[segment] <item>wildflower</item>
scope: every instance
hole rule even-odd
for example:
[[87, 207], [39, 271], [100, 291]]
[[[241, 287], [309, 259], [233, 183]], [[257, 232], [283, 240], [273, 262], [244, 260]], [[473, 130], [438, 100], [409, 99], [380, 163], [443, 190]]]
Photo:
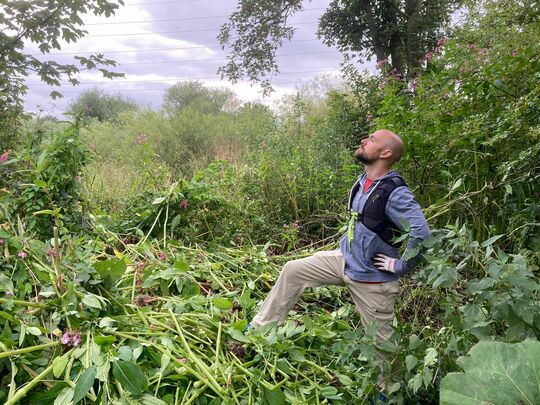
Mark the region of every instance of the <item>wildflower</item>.
[[424, 61], [430, 61], [432, 58], [432, 54], [429, 52], [427, 52], [424, 56]]
[[459, 68], [459, 72], [462, 74], [466, 73], [467, 71], [466, 67], [463, 66]]
[[27, 257], [27, 253], [23, 251], [20, 251], [18, 254], [19, 258], [24, 259]]
[[144, 133], [140, 133], [137, 137], [136, 139], [136, 143], [140, 145], [141, 144], [146, 143], [148, 140], [148, 135]]
[[81, 176], [79, 175], [75, 177], [75, 180], [80, 183], [81, 181]]
[[299, 228], [300, 224], [298, 220], [296, 220], [291, 226], [294, 228]]
[[54, 248], [51, 248], [47, 250], [46, 254], [47, 256], [52, 258], [56, 257], [56, 252]]
[[373, 119], [374, 118], [372, 114], [368, 114], [366, 117], [366, 121], [371, 122]]
[[180, 209], [187, 209], [189, 205], [188, 201], [187, 199], [183, 199], [180, 203]]
[[136, 270], [138, 273], [142, 272], [146, 264], [145, 262], [139, 262], [136, 266]]
[[80, 332], [78, 331], [73, 335], [72, 336], [72, 345], [73, 347], [77, 347], [80, 344], [81, 340]]
[[158, 255], [159, 259], [162, 260], [166, 260], [167, 258], [166, 254], [164, 252], [160, 252]]
[[408, 87], [410, 91], [414, 92], [418, 86], [418, 81], [416, 80], [412, 80], [408, 83]]
[[485, 48], [480, 48], [482, 49], [479, 49], [478, 53], [481, 55], [485, 55], [487, 51]]
[[4, 240], [2, 239], [0, 239], [0, 245], [1, 247], [4, 243]]
[[62, 336], [60, 340], [62, 344], [66, 345], [70, 345], [69, 344], [71, 340], [71, 337], [69, 332], [67, 330]]
[[519, 53], [518, 49], [514, 49], [512, 52], [512, 56], [515, 57], [517, 57]]
[[5, 293], [5, 297], [8, 298], [10, 298], [14, 296], [14, 293], [11, 291], [6, 291]]
[[60, 340], [61, 343], [68, 346], [77, 347], [81, 342], [81, 335], [80, 331], [76, 330], [76, 331], [69, 329], [63, 333], [63, 334]]
[[438, 46], [436, 47], [441, 47], [445, 45], [448, 40], [448, 39], [443, 37], [443, 38], [438, 39], [436, 45]]
[[468, 48], [473, 51], [477, 50], [476, 49], [476, 45], [472, 43], [470, 43], [469, 45], [468, 43]]
[[187, 361], [187, 359], [185, 358], [179, 358], [179, 361], [182, 363], [186, 363]]
[[9, 151], [6, 151], [0, 155], [0, 163], [6, 163], [9, 159]]

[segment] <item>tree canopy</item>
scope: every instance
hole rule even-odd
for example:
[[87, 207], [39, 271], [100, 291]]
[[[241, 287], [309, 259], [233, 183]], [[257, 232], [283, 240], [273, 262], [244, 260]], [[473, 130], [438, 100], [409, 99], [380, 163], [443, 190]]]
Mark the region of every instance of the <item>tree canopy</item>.
[[238, 108], [239, 102], [235, 94], [232, 90], [225, 88], [208, 88], [198, 81], [187, 81], [185, 82], [179, 82], [169, 88], [164, 96], [163, 102], [163, 106], [166, 111], [170, 113], [174, 113], [189, 107], [204, 113], [211, 114], [222, 112], [229, 112]]
[[[333, 0], [319, 20], [318, 36], [327, 46], [335, 46], [344, 55], [345, 63], [363, 62], [374, 57], [380, 67], [388, 65], [394, 74], [402, 76], [414, 76], [429, 59], [450, 19], [451, 13], [463, 2], [460, 0]], [[270, 75], [280, 71], [274, 55], [283, 42], [292, 39], [295, 29], [287, 24], [289, 17], [303, 9], [303, 0], [260, 1], [256, 0], [240, 0], [237, 9], [230, 17], [229, 21], [222, 26], [218, 39], [223, 46], [230, 46], [231, 53], [226, 64], [219, 68], [219, 72], [234, 82], [245, 76], [253, 82], [260, 82], [265, 92], [271, 91]]]
[[[97, 54], [86, 57], [74, 56], [75, 64], [64, 64], [28, 53], [24, 46], [31, 43], [36, 44], [44, 56], [54, 49], [61, 49], [61, 41], [74, 42], [85, 36], [87, 32], [82, 27], [83, 23], [82, 16], [89, 13], [109, 17], [123, 4], [123, 0], [112, 1], [104, 0], [65, 0], [61, 1], [45, 0], [18, 1], [0, 0], [0, 128], [4, 127], [6, 123], [14, 120], [22, 111], [22, 98], [27, 90], [25, 80], [32, 72], [48, 85], [59, 85], [64, 78], [74, 85], [78, 84], [77, 74], [82, 70], [98, 68], [105, 77], [123, 76], [122, 74], [109, 71], [104, 67], [116, 65], [114, 61], [105, 58], [103, 54]], [[61, 97], [60, 93], [53, 91], [51, 97]]]

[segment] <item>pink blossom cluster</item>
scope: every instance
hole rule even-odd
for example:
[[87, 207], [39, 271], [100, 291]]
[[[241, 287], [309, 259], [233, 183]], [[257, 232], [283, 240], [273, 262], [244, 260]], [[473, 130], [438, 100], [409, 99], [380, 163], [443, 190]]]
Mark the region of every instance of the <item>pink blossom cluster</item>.
[[148, 140], [148, 135], [144, 133], [140, 133], [137, 137], [136, 139], [136, 143], [140, 145], [141, 144], [146, 143]]
[[57, 257], [56, 256], [56, 252], [54, 248], [49, 248], [46, 253], [47, 256], [51, 258]]
[[187, 199], [183, 199], [180, 203], [180, 209], [187, 209], [189, 205], [189, 203]]
[[27, 256], [27, 253], [23, 251], [21, 251], [18, 253], [18, 257], [24, 260]]
[[65, 331], [60, 340], [62, 344], [69, 346], [76, 347], [81, 343], [81, 335], [80, 331], [69, 329]]
[[418, 86], [419, 83], [417, 79], [414, 79], [408, 82], [408, 89], [412, 92], [414, 92]]
[[9, 151], [6, 151], [0, 155], [0, 163], [4, 164], [5, 163], [9, 160]]
[[158, 256], [160, 260], [165, 260], [167, 259], [167, 255], [163, 252], [159, 252]]
[[283, 228], [290, 228], [288, 227], [294, 228], [296, 229], [300, 227], [300, 222], [297, 220], [295, 221], [291, 224], [289, 225], [290, 224], [285, 224], [284, 223]]

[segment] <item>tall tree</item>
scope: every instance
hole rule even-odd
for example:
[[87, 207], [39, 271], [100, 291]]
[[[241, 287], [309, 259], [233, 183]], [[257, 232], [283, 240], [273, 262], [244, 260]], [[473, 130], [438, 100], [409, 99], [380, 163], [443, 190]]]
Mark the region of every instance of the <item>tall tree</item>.
[[[75, 42], [87, 34], [83, 27], [82, 17], [87, 14], [110, 16], [123, 4], [123, 0], [110, 1], [106, 0], [32, 0], [23, 1], [0, 0], [0, 130], [5, 129], [6, 125], [11, 126], [22, 110], [22, 98], [26, 93], [25, 79], [32, 73], [36, 74], [41, 80], [50, 85], [60, 85], [61, 80], [65, 78], [74, 85], [78, 84], [77, 75], [81, 70], [98, 68], [106, 78], [124, 75], [106, 70], [105, 66], [114, 66], [115, 62], [105, 58], [103, 54], [97, 54], [86, 57], [75, 56], [76, 64], [65, 64], [28, 54], [23, 48], [30, 43], [36, 44], [44, 56], [54, 49], [61, 49], [60, 41]], [[51, 97], [61, 97], [60, 93], [53, 91]]]
[[[418, 72], [424, 61], [424, 56], [436, 48], [438, 39], [449, 22], [452, 12], [461, 4], [463, 0], [333, 0], [324, 13], [319, 22], [318, 36], [327, 46], [335, 45], [344, 56], [346, 62], [362, 62], [375, 57], [380, 67], [387, 63], [396, 74], [412, 76]], [[218, 39], [222, 45], [231, 47], [231, 53], [226, 64], [219, 68], [219, 72], [234, 82], [245, 76], [253, 82], [260, 82], [266, 92], [271, 89], [269, 76], [280, 71], [275, 56], [276, 50], [287, 40], [291, 40], [295, 29], [287, 24], [288, 17], [303, 9], [303, 0], [239, 0], [238, 8], [230, 17], [229, 21], [223, 25]]]
[[203, 113], [210, 114], [216, 114], [220, 112], [230, 112], [238, 109], [240, 103], [232, 90], [225, 88], [210, 88], [204, 87], [202, 83], [198, 81], [186, 81], [184, 82], [179, 82], [167, 89], [163, 99], [163, 108], [170, 113], [177, 113], [188, 107]]

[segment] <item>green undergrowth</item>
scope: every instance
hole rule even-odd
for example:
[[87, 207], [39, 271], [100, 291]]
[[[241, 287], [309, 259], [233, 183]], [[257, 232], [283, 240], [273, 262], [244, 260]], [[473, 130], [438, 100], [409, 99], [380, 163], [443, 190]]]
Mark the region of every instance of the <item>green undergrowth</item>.
[[3, 403], [113, 403], [244, 404], [367, 403], [375, 393], [375, 383], [381, 366], [392, 376], [388, 394], [392, 403], [438, 403], [439, 384], [447, 373], [461, 371], [459, 361], [477, 341], [496, 338], [511, 342], [540, 336], [539, 283], [533, 272], [537, 270], [532, 252], [509, 256], [496, 247], [498, 236], [481, 243], [473, 242], [465, 227], [454, 225], [437, 231], [428, 245], [424, 267], [402, 281], [393, 338], [382, 347], [391, 354], [385, 363], [374, 358], [374, 327], [363, 328], [345, 289], [334, 287], [320, 287], [307, 292], [281, 328], [266, 327], [242, 333], [274, 282], [284, 261], [314, 253], [308, 249], [275, 256], [270, 245], [246, 245], [235, 247], [188, 246], [173, 239], [143, 239], [136, 242], [112, 232], [98, 222], [91, 223], [94, 235], [75, 238], [64, 229], [55, 229], [53, 240], [35, 238], [19, 223], [10, 223], [0, 234], [3, 252], [0, 276], [0, 360], [1, 396]]

